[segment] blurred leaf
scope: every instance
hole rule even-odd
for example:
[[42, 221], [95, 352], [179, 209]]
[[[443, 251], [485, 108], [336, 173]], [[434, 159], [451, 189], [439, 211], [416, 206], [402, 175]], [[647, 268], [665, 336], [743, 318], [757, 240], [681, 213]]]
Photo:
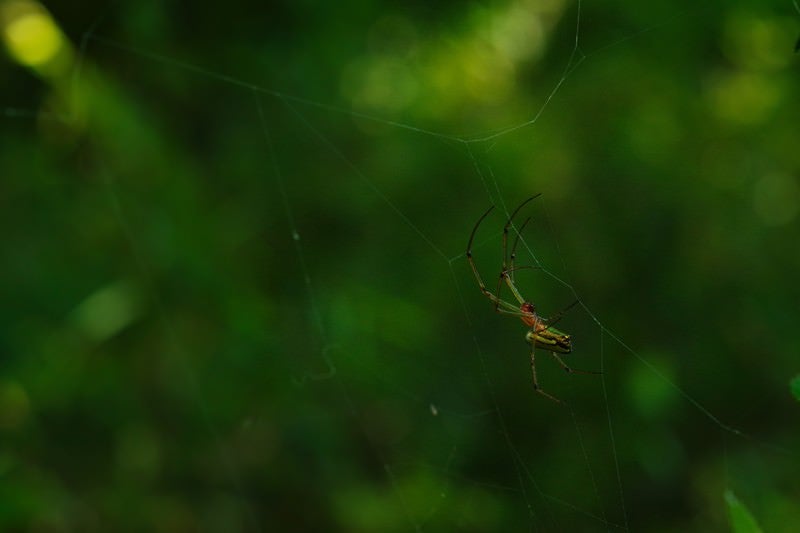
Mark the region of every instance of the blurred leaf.
[[101, 288], [89, 295], [73, 312], [73, 319], [77, 326], [92, 338], [98, 341], [106, 340], [124, 329], [141, 314], [142, 300], [138, 292], [131, 283], [124, 281], [119, 281]]
[[753, 516], [750, 512], [731, 490], [727, 490], [724, 495], [728, 507], [732, 528], [735, 533], [761, 533], [761, 529]]

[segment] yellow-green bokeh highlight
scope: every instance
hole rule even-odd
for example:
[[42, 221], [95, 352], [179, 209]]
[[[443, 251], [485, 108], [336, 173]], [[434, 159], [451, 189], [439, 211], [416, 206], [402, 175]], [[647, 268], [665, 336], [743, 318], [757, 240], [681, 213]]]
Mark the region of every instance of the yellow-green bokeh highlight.
[[54, 79], [65, 76], [70, 72], [74, 58], [73, 49], [60, 29], [49, 13], [40, 3], [26, 0], [11, 0], [0, 4], [0, 32], [8, 54], [18, 63], [31, 69], [44, 78]]

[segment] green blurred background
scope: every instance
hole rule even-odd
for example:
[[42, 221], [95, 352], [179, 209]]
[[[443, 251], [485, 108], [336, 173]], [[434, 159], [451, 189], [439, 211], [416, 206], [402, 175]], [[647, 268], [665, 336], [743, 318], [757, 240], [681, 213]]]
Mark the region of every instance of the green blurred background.
[[[796, 531], [800, 523], [799, 404], [790, 395], [788, 382], [799, 370], [800, 56], [793, 54], [800, 16], [791, 0], [729, 3], [527, 0], [476, 2], [120, 2], [38, 2], [0, 1], [3, 43], [0, 137], [2, 224], [0, 357], [0, 530], [26, 531], [729, 531], [724, 492], [731, 489], [766, 531]], [[520, 262], [544, 267], [518, 272], [518, 286], [545, 316], [580, 298], [558, 326], [574, 336], [570, 364], [604, 374], [567, 376], [544, 351], [537, 366], [543, 388], [569, 404], [561, 407], [533, 392], [522, 323], [496, 313], [476, 287], [463, 253], [476, 218], [492, 203], [498, 206], [476, 236], [475, 259], [492, 287], [500, 270], [503, 217], [525, 198], [542, 192], [531, 205]]]

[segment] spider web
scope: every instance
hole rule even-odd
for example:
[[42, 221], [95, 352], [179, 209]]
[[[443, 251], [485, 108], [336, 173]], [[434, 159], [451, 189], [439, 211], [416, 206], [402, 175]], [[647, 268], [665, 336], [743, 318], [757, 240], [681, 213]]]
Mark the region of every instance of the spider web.
[[[309, 74], [291, 72], [291, 52], [264, 51], [269, 83], [239, 78], [236, 67], [210, 67], [177, 39], [164, 50], [114, 32], [127, 12], [111, 3], [81, 36], [71, 84], [75, 94], [126, 91], [139, 95], [131, 113], [156, 117], [144, 154], [125, 153], [125, 140], [136, 135], [110, 126], [138, 121], [126, 116], [99, 122], [76, 173], [97, 180], [90, 196], [117, 229], [103, 241], [116, 259], [83, 292], [108, 290], [142, 304], [94, 349], [125, 356], [119, 368], [145, 374], [126, 383], [140, 404], [162, 401], [168, 412], [152, 406], [135, 411], [133, 429], [112, 423], [132, 446], [162, 448], [161, 482], [136, 494], [153, 494], [170, 502], [168, 516], [184, 526], [195, 512], [220, 529], [267, 530], [273, 522], [310, 530], [641, 530], [655, 525], [717, 529], [724, 523], [721, 494], [727, 487], [751, 492], [789, 482], [776, 472], [798, 470], [790, 450], [797, 437], [757, 423], [775, 404], [749, 394], [746, 374], [706, 388], [705, 380], [728, 362], [724, 352], [711, 348], [699, 318], [726, 309], [722, 305], [699, 315], [674, 298], [662, 304], [647, 285], [671, 282], [653, 258], [665, 253], [646, 242], [648, 230], [670, 234], [661, 221], [620, 200], [642, 197], [645, 206], [669, 204], [677, 191], [626, 176], [618, 183], [603, 169], [588, 167], [574, 147], [594, 147], [582, 138], [609, 134], [587, 122], [565, 124], [559, 120], [594, 116], [589, 108], [625, 98], [635, 81], [624, 69], [634, 52], [658, 56], [689, 27], [716, 19], [716, 10], [668, 11], [634, 18], [635, 7], [573, 4], [512, 2], [473, 12], [476, 21], [448, 37], [471, 54], [486, 52], [476, 45], [507, 34], [522, 14], [537, 13], [542, 46], [519, 57], [516, 69], [533, 69], [530, 98], [478, 75], [472, 100], [404, 96], [421, 104], [393, 110], [375, 104], [402, 97], [403, 69], [365, 58], [343, 68], [341, 92], [350, 98], [350, 107], [308, 85], [281, 92]], [[579, 302], [559, 324], [576, 342], [568, 364], [602, 372], [601, 376], [565, 375], [545, 352], [537, 352], [537, 369], [544, 389], [567, 402], [561, 407], [533, 393], [523, 326], [517, 320], [495, 314], [477, 289], [463, 251], [476, 218], [492, 203], [499, 209], [481, 226], [473, 252], [489, 287], [501, 268], [501, 228], [516, 204], [538, 191], [544, 194], [523, 214], [533, 219], [520, 238], [519, 263], [536, 267], [516, 273], [519, 289], [545, 316], [575, 300]], [[664, 131], [663, 143], [673, 142], [657, 81], [640, 87], [654, 92], [642, 105], [641, 126]], [[9, 105], [5, 116], [74, 125], [75, 117], [61, 111], [33, 112]], [[363, 72], [396, 77], [397, 92], [371, 80]], [[158, 144], [174, 142], [187, 157], [175, 162]], [[94, 63], [116, 82], [98, 89]], [[647, 155], [658, 146], [630, 138], [631, 146]], [[381, 28], [409, 29], [395, 13]], [[70, 317], [81, 328], [81, 310], [93, 308], [88, 297]], [[638, 264], [637, 272], [618, 275], [625, 257]], [[152, 503], [139, 519], [157, 521], [160, 509]], [[785, 363], [774, 372], [751, 377], [766, 380], [787, 372]], [[657, 154], [646, 160], [654, 174], [661, 170]], [[618, 242], [644, 250], [626, 257]], [[173, 116], [191, 117], [190, 123], [168, 124]], [[100, 519], [119, 518], [109, 504]], [[750, 474], [759, 467], [769, 473], [759, 481]], [[703, 270], [678, 269], [701, 280]], [[114, 106], [99, 100], [94, 104], [110, 113]], [[783, 508], [775, 514], [785, 521], [793, 512]], [[586, 99], [588, 86], [603, 98]], [[222, 167], [208, 153], [235, 165]], [[594, 171], [608, 181], [589, 182]], [[474, 114], [469, 104], [485, 100]], [[670, 515], [658, 511], [668, 501]]]

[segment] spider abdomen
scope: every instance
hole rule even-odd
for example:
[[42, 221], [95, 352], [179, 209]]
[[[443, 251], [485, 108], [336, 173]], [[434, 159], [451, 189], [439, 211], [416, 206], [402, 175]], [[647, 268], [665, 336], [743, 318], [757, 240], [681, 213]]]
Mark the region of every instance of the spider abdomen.
[[571, 340], [570, 336], [553, 328], [544, 327], [529, 331], [526, 335], [526, 342], [535, 346], [549, 351], [566, 354], [572, 352]]

